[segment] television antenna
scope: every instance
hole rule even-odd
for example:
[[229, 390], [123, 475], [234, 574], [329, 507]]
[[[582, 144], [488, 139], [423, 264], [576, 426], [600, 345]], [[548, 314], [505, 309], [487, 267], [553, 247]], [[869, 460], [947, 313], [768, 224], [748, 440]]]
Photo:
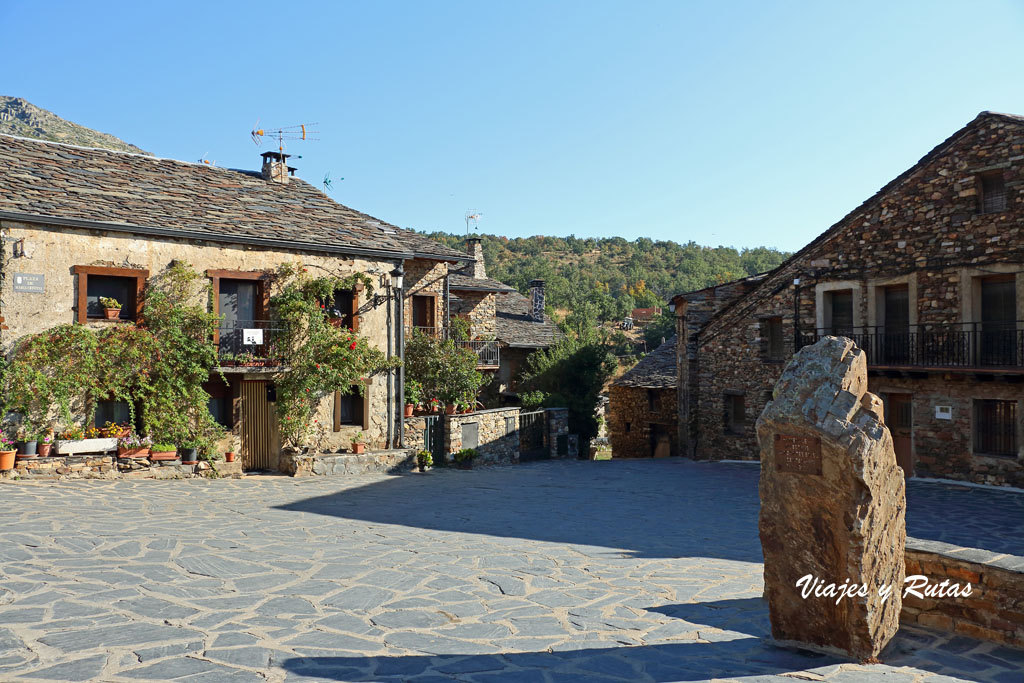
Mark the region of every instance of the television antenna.
[[[333, 181], [330, 176], [330, 172], [326, 172], [324, 176], [322, 183], [324, 190], [324, 194], [326, 195], [328, 191], [333, 190]], [[346, 179], [343, 177], [338, 179], [339, 181], [343, 181]]]
[[473, 229], [478, 229], [478, 224], [479, 218], [483, 215], [482, 212], [467, 210], [465, 216], [467, 234], [467, 238], [470, 234], [470, 223], [472, 220]]
[[251, 137], [254, 143], [258, 146], [261, 144], [264, 137], [276, 138], [278, 142], [279, 152], [283, 154], [285, 147], [285, 141], [300, 140], [319, 140], [319, 138], [309, 137], [310, 134], [317, 134], [320, 132], [309, 128], [318, 124], [315, 123], [311, 124], [301, 124], [294, 126], [279, 128], [260, 128], [258, 120], [251, 132]]

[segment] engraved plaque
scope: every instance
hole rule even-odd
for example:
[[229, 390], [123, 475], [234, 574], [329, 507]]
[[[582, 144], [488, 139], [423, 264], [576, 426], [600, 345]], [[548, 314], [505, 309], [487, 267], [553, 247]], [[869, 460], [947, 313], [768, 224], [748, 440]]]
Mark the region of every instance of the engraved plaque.
[[465, 423], [461, 425], [462, 444], [462, 448], [477, 448], [479, 445], [479, 423], [475, 422], [470, 423]]
[[777, 471], [821, 475], [822, 471], [821, 452], [821, 443], [819, 437], [808, 437], [774, 434], [774, 451]]
[[13, 288], [15, 292], [45, 293], [45, 276], [41, 274], [34, 274], [14, 273], [14, 284]]

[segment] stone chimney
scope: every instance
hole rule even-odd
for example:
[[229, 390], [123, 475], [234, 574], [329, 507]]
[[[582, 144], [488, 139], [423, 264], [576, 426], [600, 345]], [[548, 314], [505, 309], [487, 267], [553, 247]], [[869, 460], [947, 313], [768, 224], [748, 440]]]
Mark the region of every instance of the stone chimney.
[[295, 169], [287, 165], [287, 159], [290, 155], [279, 152], [266, 152], [261, 155], [263, 159], [262, 173], [263, 178], [271, 182], [276, 182], [282, 184], [287, 184], [289, 180], [289, 174], [294, 175]]
[[531, 310], [530, 317], [532, 321], [544, 322], [545, 298], [545, 284], [543, 279], [536, 279], [530, 282], [530, 290]]
[[465, 274], [475, 278], [486, 278], [485, 264], [481, 238], [477, 237], [468, 237], [466, 241], [466, 252], [471, 255], [475, 259], [474, 263], [467, 266], [464, 270]]

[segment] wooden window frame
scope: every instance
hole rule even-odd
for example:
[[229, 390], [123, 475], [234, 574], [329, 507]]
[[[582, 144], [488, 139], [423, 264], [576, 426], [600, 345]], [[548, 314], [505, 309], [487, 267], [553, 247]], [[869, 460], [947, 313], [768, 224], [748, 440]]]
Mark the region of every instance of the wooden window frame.
[[[766, 317], [761, 319], [762, 331], [762, 359], [768, 362], [781, 362], [785, 360], [785, 329], [783, 317], [777, 315]], [[772, 334], [773, 324], [777, 325], [777, 338]], [[778, 349], [773, 349], [773, 340], [777, 341]]]
[[[334, 432], [339, 432], [345, 427], [361, 426], [341, 422], [341, 401], [344, 395], [339, 391], [335, 391], [333, 399], [333, 412], [332, 419]], [[369, 400], [370, 388], [371, 387], [367, 386], [362, 397], [362, 417], [361, 430], [367, 430], [370, 428], [370, 404]], [[358, 393], [348, 395], [358, 396]]]
[[415, 301], [416, 297], [431, 298], [431, 309], [433, 313], [434, 324], [432, 329], [436, 330], [440, 330], [445, 326], [439, 323], [444, 315], [438, 315], [438, 293], [432, 292], [421, 291], [419, 292], [411, 293], [409, 299], [409, 323], [410, 329], [417, 329], [415, 322]]
[[[1019, 405], [1017, 399], [982, 399], [974, 398], [972, 402], [972, 423], [971, 428], [972, 454], [976, 456], [1007, 459], [1015, 459], [1019, 456], [1020, 442], [1020, 428]], [[983, 427], [980, 423], [984, 415], [986, 405], [994, 407], [997, 403], [1006, 404], [1006, 412], [1010, 413], [1009, 428], [1004, 438], [1012, 443], [1013, 449], [1002, 452], [991, 452], [982, 448], [985, 438], [982, 434]]]
[[[257, 320], [265, 320], [269, 309], [269, 287], [267, 287], [268, 274], [263, 271], [244, 271], [221, 269], [210, 269], [206, 271], [207, 277], [211, 278], [213, 295], [212, 300], [212, 313], [219, 315], [219, 285], [221, 279], [256, 281], [257, 285]], [[220, 330], [218, 326], [214, 333], [214, 344], [219, 344], [219, 336]]]
[[[1002, 169], [979, 173], [977, 176], [977, 195], [978, 199], [977, 212], [978, 215], [996, 214], [1006, 212], [1009, 208], [1009, 199], [1005, 176]], [[990, 195], [1002, 195], [1002, 202], [1000, 206], [992, 208], [986, 208], [986, 202]], [[997, 180], [1001, 191], [995, 192], [991, 189], [986, 191], [985, 185]]]
[[[77, 276], [78, 292], [76, 306], [76, 321], [82, 325], [92, 321], [98, 322], [105, 319], [88, 317], [87, 308], [88, 277], [92, 275], [136, 279], [135, 308], [134, 322], [138, 324], [142, 321], [143, 295], [145, 284], [149, 276], [149, 271], [144, 269], [135, 269], [99, 266], [85, 266], [75, 265], [72, 273]], [[119, 322], [115, 320], [109, 322]]]
[[334, 291], [351, 291], [352, 294], [350, 311], [348, 313], [351, 325], [345, 328], [353, 332], [358, 332], [360, 324], [360, 316], [358, 312], [360, 307], [359, 301], [360, 295], [364, 290], [364, 285], [361, 283], [358, 283], [351, 289], [342, 288]]

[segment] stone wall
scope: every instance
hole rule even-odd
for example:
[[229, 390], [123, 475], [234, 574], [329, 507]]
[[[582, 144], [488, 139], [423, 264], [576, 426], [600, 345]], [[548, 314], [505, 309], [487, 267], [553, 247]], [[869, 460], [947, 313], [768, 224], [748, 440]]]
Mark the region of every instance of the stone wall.
[[677, 420], [677, 393], [675, 388], [648, 388], [613, 385], [610, 392], [608, 423], [610, 433], [613, 458], [630, 458], [653, 457], [655, 453], [652, 435], [657, 427], [665, 433], [669, 442], [669, 451], [663, 455], [679, 456]]
[[145, 459], [118, 459], [111, 455], [78, 455], [17, 459], [14, 470], [0, 471], [0, 480], [60, 480], [83, 479], [173, 479], [218, 476], [228, 478], [239, 478], [243, 476], [241, 462], [226, 463], [222, 461], [211, 464], [202, 461], [197, 465], [182, 465], [180, 460], [151, 462]]
[[[786, 359], [795, 347], [794, 316], [802, 334], [812, 334], [823, 325], [828, 290], [840, 288], [853, 290], [855, 332], [882, 323], [879, 301], [886, 285], [906, 285], [910, 294], [910, 324], [968, 323], [979, 320], [978, 277], [1001, 273], [1015, 274], [1018, 320], [1024, 320], [1024, 123], [995, 116], [981, 117], [924, 158], [920, 164], [899, 177], [782, 266], [757, 282], [757, 289], [726, 307], [694, 336], [699, 316], [688, 323], [689, 310], [680, 322], [680, 331], [689, 330], [690, 365], [680, 364], [680, 413], [688, 418], [680, 429], [695, 445], [694, 456], [704, 459], [756, 459], [758, 452], [752, 426], [782, 369], [782, 363], [766, 358], [766, 318], [781, 318]], [[933, 370], [876, 370], [869, 355], [869, 390], [881, 394], [898, 387], [913, 394], [914, 431], [913, 446], [918, 472], [959, 479], [1024, 486], [1024, 399], [1018, 374], [948, 368]], [[1017, 400], [1018, 456], [993, 459], [973, 454], [971, 399], [1004, 398]], [[1001, 172], [1007, 193], [1007, 211], [980, 214], [977, 200], [980, 173]], [[728, 396], [743, 397], [746, 422], [729, 429], [725, 421]], [[933, 417], [935, 404], [954, 405], [954, 424], [936, 422]]]
[[[570, 453], [567, 448], [569, 431], [568, 424], [568, 409], [564, 408], [550, 408], [546, 410], [547, 430], [547, 445], [551, 459], [562, 458], [570, 458]], [[566, 450], [563, 454], [559, 452], [560, 445], [563, 441], [566, 445]], [[572, 454], [571, 457], [575, 458], [577, 454]]]
[[514, 464], [519, 462], [519, 439], [518, 422], [519, 408], [500, 408], [456, 415], [445, 416], [445, 442], [447, 446], [447, 460], [452, 461], [451, 455], [471, 445], [463, 442], [463, 426], [476, 424], [478, 443], [474, 448], [479, 454], [477, 464]]
[[[110, 266], [148, 270], [151, 277], [163, 271], [174, 260], [186, 261], [201, 273], [211, 269], [272, 272], [281, 264], [300, 262], [316, 274], [344, 275], [372, 270], [388, 273], [396, 262], [361, 258], [346, 259], [320, 253], [298, 253], [268, 248], [80, 229], [58, 226], [41, 226], [3, 220], [0, 226], [7, 234], [5, 241], [24, 239], [25, 257], [7, 260], [4, 266], [6, 274], [26, 273], [44, 275], [45, 294], [14, 292], [13, 277], [4, 277], [0, 291], [0, 311], [5, 327], [0, 338], [0, 346], [6, 354], [22, 336], [37, 333], [57, 325], [75, 322], [79, 278], [73, 272], [74, 266]], [[374, 308], [365, 293], [359, 303], [359, 333], [378, 349], [385, 350], [387, 345], [386, 306]], [[371, 409], [368, 428], [363, 430], [371, 443], [382, 444], [385, 437], [386, 381], [384, 375], [373, 378], [369, 388]], [[327, 397], [318, 408], [316, 417], [321, 425], [331, 425], [334, 399]], [[341, 446], [350, 435], [333, 433], [329, 428], [321, 433], [328, 446]], [[424, 275], [420, 279], [436, 287], [435, 275]], [[90, 321], [89, 326], [100, 327], [118, 322]]]
[[280, 461], [280, 468], [283, 473], [298, 477], [313, 476], [351, 476], [375, 473], [399, 473], [413, 471], [416, 467], [415, 451], [410, 449], [398, 449], [358, 454], [347, 453], [343, 454], [328, 453], [308, 454], [300, 454], [292, 452], [283, 452]]
[[471, 325], [471, 338], [494, 338], [497, 332], [496, 321], [496, 297], [499, 295], [494, 292], [458, 291], [456, 293], [460, 300], [457, 311], [452, 311], [469, 318]]
[[929, 585], [937, 585], [944, 580], [961, 585], [970, 583], [972, 592], [969, 597], [919, 598], [912, 595], [904, 597], [900, 621], [964, 635], [969, 637], [1010, 644], [1019, 647], [1024, 646], [1024, 558], [975, 549], [961, 548], [933, 541], [922, 541], [908, 538], [906, 553], [906, 576], [922, 575], [928, 578]]

